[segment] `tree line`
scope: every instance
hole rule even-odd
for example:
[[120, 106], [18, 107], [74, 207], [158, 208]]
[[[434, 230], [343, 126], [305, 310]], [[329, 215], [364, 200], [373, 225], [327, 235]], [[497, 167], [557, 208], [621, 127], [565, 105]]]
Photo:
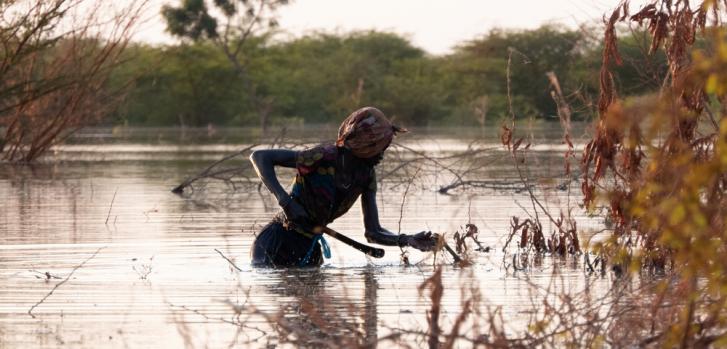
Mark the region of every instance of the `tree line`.
[[[594, 115], [599, 81], [598, 71], [603, 47], [597, 28], [564, 29], [555, 25], [545, 25], [533, 30], [493, 30], [483, 36], [460, 44], [448, 55], [431, 55], [404, 37], [391, 32], [363, 31], [340, 34], [320, 32], [285, 41], [278, 40], [270, 33], [248, 37], [238, 45], [245, 75], [239, 73], [213, 39], [180, 40], [179, 44], [159, 46], [133, 43], [124, 51], [122, 62], [115, 69], [109, 85], [134, 82], [109, 122], [140, 126], [258, 126], [262, 107], [269, 123], [290, 124], [335, 123], [360, 106], [373, 104], [404, 125], [473, 125], [496, 122], [508, 113], [509, 102], [517, 116], [545, 119], [556, 118], [557, 111], [551, 95], [547, 73], [555, 72], [574, 111], [574, 117], [585, 119]], [[618, 43], [624, 62], [617, 69], [619, 91], [629, 95], [640, 95], [658, 89], [667, 73], [663, 53], [649, 54], [649, 36], [643, 32], [633, 31], [622, 34]]]

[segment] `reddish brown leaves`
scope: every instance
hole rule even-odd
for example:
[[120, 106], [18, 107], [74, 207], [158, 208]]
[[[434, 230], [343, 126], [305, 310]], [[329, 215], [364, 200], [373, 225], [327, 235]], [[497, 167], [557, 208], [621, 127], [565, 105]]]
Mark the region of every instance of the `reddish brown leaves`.
[[569, 254], [575, 254], [580, 252], [580, 245], [575, 221], [568, 214], [567, 218], [562, 212], [554, 222], [557, 229], [549, 238], [545, 237], [541, 224], [536, 220], [526, 219], [521, 222], [519, 218], [514, 215], [511, 219], [511, 230], [509, 238], [504, 249], [506, 249], [512, 239], [519, 235], [518, 248], [524, 251], [533, 251], [539, 253], [551, 253], [558, 256], [563, 257]]
[[[630, 234], [639, 235], [641, 246], [657, 260], [663, 260], [666, 249], [659, 245], [654, 228], [643, 222], [653, 218], [634, 211], [634, 200], [659, 203], [675, 190], [655, 191], [642, 190], [647, 182], [654, 188], [672, 188], [675, 176], [685, 175], [674, 166], [688, 166], [688, 159], [709, 158], [705, 151], [705, 143], [699, 140], [697, 130], [701, 120], [709, 121], [708, 99], [705, 90], [705, 80], [695, 76], [692, 61], [697, 34], [704, 32], [711, 16], [713, 20], [709, 25], [721, 26], [722, 3], [714, 1], [703, 1], [697, 10], [692, 10], [689, 1], [655, 0], [629, 17], [628, 1], [616, 8], [606, 22], [600, 75], [599, 118], [593, 139], [585, 147], [582, 159], [582, 189], [585, 205], [594, 207], [596, 196], [600, 193], [607, 200], [604, 204], [613, 222], [616, 237], [627, 236], [623, 241], [631, 241]], [[669, 69], [662, 88], [653, 100], [623, 102], [619, 99], [611, 69], [622, 62], [618, 52], [616, 25], [621, 22], [646, 27], [651, 37], [650, 54], [663, 50]], [[646, 148], [650, 157], [647, 170]], [[717, 125], [712, 117], [712, 125]]]

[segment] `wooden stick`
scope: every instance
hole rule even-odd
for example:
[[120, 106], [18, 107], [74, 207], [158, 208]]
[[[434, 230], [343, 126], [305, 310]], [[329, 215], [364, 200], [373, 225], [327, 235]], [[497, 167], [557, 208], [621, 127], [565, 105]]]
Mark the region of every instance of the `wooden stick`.
[[385, 251], [383, 249], [370, 246], [364, 244], [354, 240], [330, 228], [322, 226], [318, 226], [310, 230], [314, 233], [324, 233], [335, 238], [340, 241], [366, 254], [375, 258], [381, 258], [385, 255]]

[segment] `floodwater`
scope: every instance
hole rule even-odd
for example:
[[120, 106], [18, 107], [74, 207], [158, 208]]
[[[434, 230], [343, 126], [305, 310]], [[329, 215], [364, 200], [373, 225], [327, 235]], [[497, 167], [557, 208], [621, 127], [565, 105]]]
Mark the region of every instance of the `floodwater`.
[[[527, 217], [526, 209], [532, 207], [527, 192], [523, 192], [511, 159], [499, 144], [497, 130], [416, 130], [398, 139], [403, 145], [434, 158], [476, 147], [483, 165], [468, 171], [467, 177], [506, 185], [438, 193], [436, 189], [454, 180], [448, 170], [417, 169], [417, 162], [380, 180], [378, 195], [381, 223], [391, 231], [414, 232], [425, 230], [451, 234], [470, 221], [480, 228], [479, 238], [492, 252], [473, 252], [474, 264], [465, 269], [450, 265], [450, 257], [407, 250], [412, 267], [401, 264], [399, 247], [385, 247], [386, 257], [374, 260], [329, 237], [333, 256], [319, 269], [295, 270], [254, 269], [249, 264], [249, 250], [255, 234], [278, 210], [272, 197], [253, 182], [236, 189], [215, 180], [182, 197], [169, 192], [174, 186], [215, 160], [252, 142], [258, 136], [248, 130], [163, 130], [93, 129], [84, 131], [31, 167], [0, 164], [0, 347], [5, 348], [143, 348], [271, 347], [281, 342], [269, 319], [281, 313], [287, 324], [334, 343], [347, 336], [360, 336], [371, 344], [398, 329], [425, 331], [430, 302], [427, 290], [422, 295], [417, 287], [433, 273], [433, 264], [444, 264], [443, 327], [453, 322], [461, 308], [460, 285], [474, 285], [480, 288], [483, 306], [499, 307], [515, 333], [532, 300], [531, 283], [550, 283], [553, 266], [560, 268], [561, 287], [579, 292], [587, 279], [580, 264], [548, 257], [520, 272], [508, 267], [511, 255], [503, 253], [511, 215]], [[527, 173], [543, 189], [564, 183], [560, 126], [547, 124], [523, 129], [534, 136]], [[579, 200], [577, 183], [571, 183], [570, 189], [537, 191], [551, 210]], [[359, 204], [330, 227], [364, 242]], [[313, 142], [322, 134], [335, 135], [335, 128], [287, 132], [298, 142]], [[379, 173], [392, 171], [407, 155], [403, 148], [391, 149]], [[598, 229], [602, 223], [574, 210], [581, 230]], [[287, 184], [293, 173], [282, 169], [277, 175]], [[222, 255], [234, 261], [241, 271], [235, 271]], [[466, 158], [446, 163], [461, 167]]]

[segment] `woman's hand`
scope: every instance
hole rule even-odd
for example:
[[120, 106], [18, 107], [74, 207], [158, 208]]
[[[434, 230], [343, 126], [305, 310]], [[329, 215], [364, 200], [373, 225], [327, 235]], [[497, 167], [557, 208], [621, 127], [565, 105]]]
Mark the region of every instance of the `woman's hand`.
[[281, 206], [283, 209], [286, 216], [287, 220], [294, 223], [297, 222], [304, 222], [308, 219], [308, 215], [304, 208], [298, 203], [294, 200], [291, 199], [282, 205]]
[[407, 245], [422, 251], [430, 251], [434, 249], [437, 243], [437, 238], [429, 231], [422, 231], [422, 232], [412, 235], [407, 236]]

